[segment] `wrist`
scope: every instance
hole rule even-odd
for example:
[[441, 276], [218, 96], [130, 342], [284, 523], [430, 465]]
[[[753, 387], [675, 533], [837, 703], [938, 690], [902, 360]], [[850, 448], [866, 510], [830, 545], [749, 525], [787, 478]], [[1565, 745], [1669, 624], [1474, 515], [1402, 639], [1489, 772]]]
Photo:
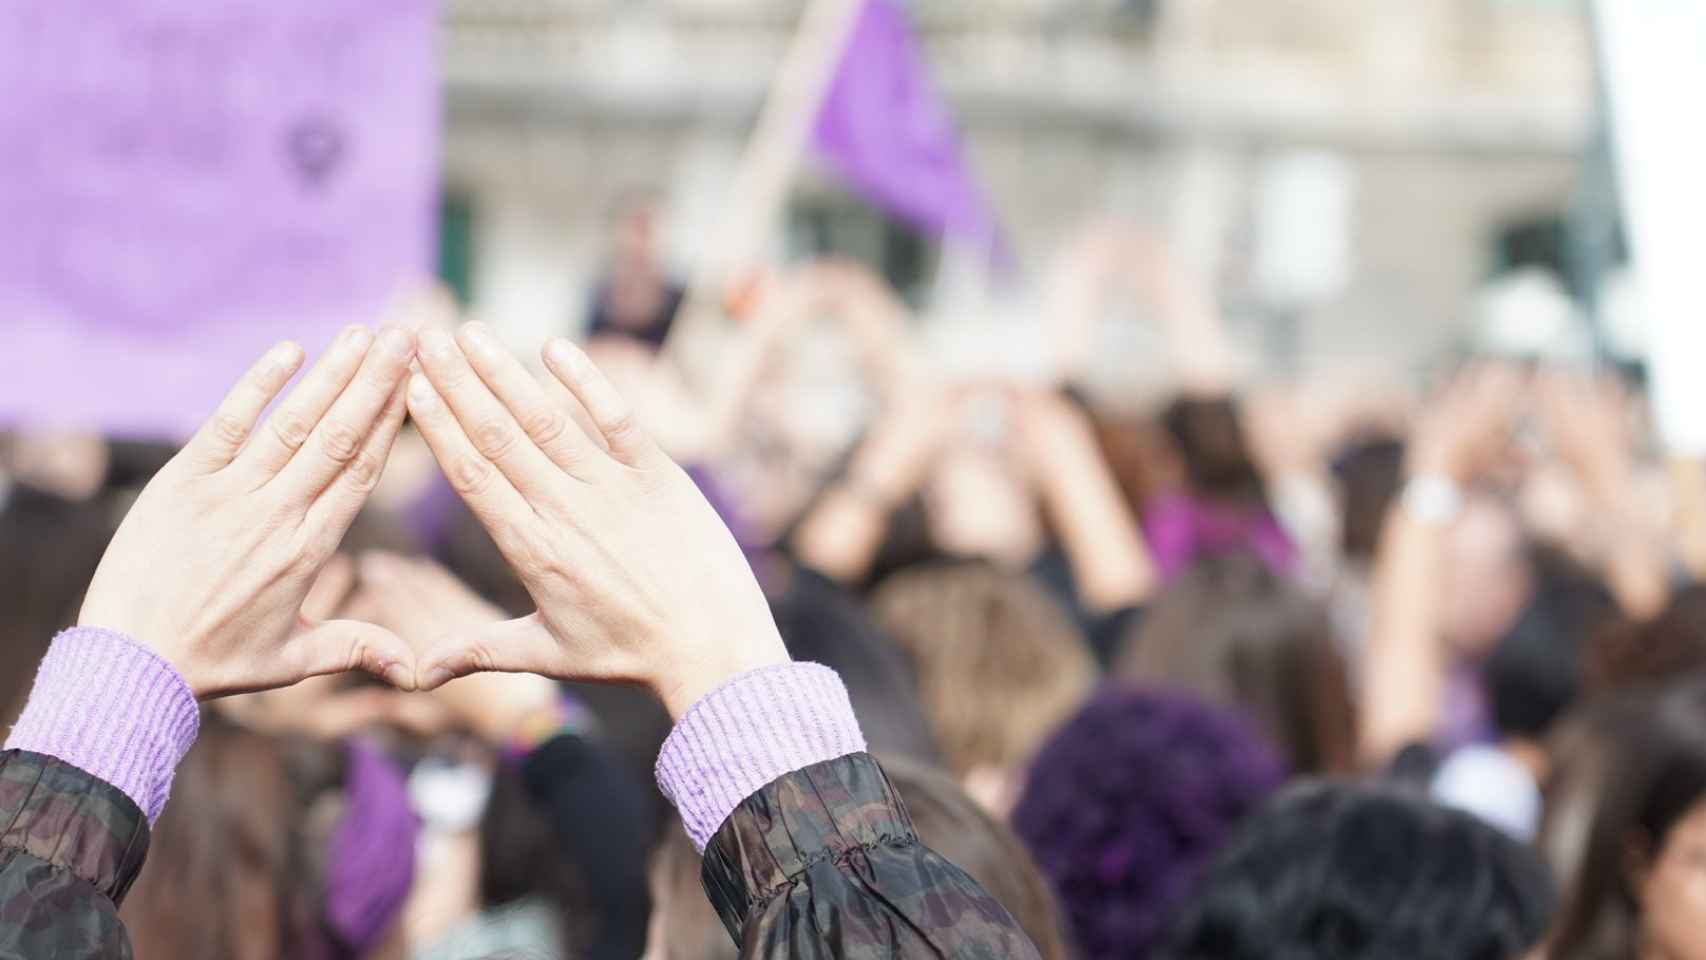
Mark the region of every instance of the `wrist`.
[[773, 642], [757, 643], [742, 651], [722, 651], [726, 655], [692, 661], [678, 660], [648, 684], [653, 694], [663, 705], [673, 721], [679, 721], [693, 706], [712, 692], [747, 673], [790, 663], [791, 659], [779, 635], [772, 630]]

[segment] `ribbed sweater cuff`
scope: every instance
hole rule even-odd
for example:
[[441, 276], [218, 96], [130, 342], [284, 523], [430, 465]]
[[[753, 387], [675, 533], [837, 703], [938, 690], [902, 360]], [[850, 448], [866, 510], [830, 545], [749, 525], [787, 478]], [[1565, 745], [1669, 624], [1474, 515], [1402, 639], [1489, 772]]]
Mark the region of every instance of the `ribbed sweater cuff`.
[[788, 663], [757, 669], [738, 676], [697, 701], [678, 722], [664, 743], [654, 771], [660, 787], [677, 809], [695, 847], [702, 851], [721, 825], [745, 799], [779, 777], [814, 764], [867, 749], [844, 685], [834, 671], [814, 663]]
[[4, 746], [52, 756], [108, 782], [129, 796], [154, 823], [166, 803], [176, 767], [194, 743], [199, 727], [198, 703], [180, 675], [156, 654], [122, 633], [98, 628], [76, 627], [61, 632], [53, 641], [41, 665], [25, 710]]

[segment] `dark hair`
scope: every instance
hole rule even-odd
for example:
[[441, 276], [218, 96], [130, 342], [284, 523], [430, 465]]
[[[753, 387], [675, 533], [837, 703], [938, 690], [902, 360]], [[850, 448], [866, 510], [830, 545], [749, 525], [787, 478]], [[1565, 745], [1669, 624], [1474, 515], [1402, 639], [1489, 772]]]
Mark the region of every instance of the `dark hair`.
[[771, 602], [772, 612], [792, 660], [820, 663], [835, 670], [842, 678], [871, 751], [906, 756], [933, 763], [939, 756], [906, 656], [894, 645], [848, 589], [807, 568], [791, 565]]
[[1158, 942], [1201, 871], [1236, 823], [1280, 784], [1283, 765], [1257, 733], [1236, 715], [1184, 695], [1109, 688], [1100, 693], [1040, 750], [1011, 820], [1062, 900], [1074, 941], [1085, 956], [1100, 958], [1145, 957]]
[[1354, 714], [1345, 667], [1333, 641], [1326, 608], [1255, 557], [1241, 551], [1206, 555], [1161, 594], [1130, 636], [1114, 671], [1122, 678], [1142, 684], [1161, 684], [1189, 690], [1212, 702], [1248, 713], [1265, 735], [1281, 748], [1291, 768], [1302, 773], [1339, 772], [1352, 765], [1354, 750]]
[[1535, 551], [1536, 589], [1515, 623], [1496, 646], [1483, 671], [1483, 681], [1490, 705], [1494, 726], [1502, 736], [1538, 740], [1545, 736], [1556, 719], [1578, 698], [1582, 685], [1584, 650], [1590, 635], [1617, 616], [1614, 597], [1600, 580], [1556, 550]]
[[1640, 934], [1640, 901], [1633, 884], [1639, 864], [1656, 862], [1673, 827], [1706, 797], [1706, 677], [1697, 674], [1660, 691], [1633, 691], [1600, 703], [1589, 712], [1591, 733], [1576, 740], [1585, 756], [1560, 751], [1559, 766], [1547, 786], [1548, 806], [1542, 833], [1547, 849], [1558, 849], [1561, 833], [1582, 838], [1570, 862], [1559, 864], [1564, 893], [1562, 915], [1549, 951], [1556, 960], [1605, 960], [1634, 956]]
[[1247, 441], [1237, 401], [1229, 396], [1185, 396], [1174, 400], [1163, 413], [1162, 419], [1183, 461], [1187, 479], [1193, 493], [1212, 499], [1265, 507], [1267, 503], [1265, 484]]
[[310, 810], [317, 794], [335, 789], [342, 772], [337, 749], [252, 732], [205, 711], [196, 743], [177, 770], [172, 797], [152, 831], [148, 866], [126, 899], [121, 913], [137, 956], [216, 960], [237, 956], [284, 958], [305, 947], [321, 915], [320, 883], [324, 845], [311, 842]]
[[1404, 447], [1399, 440], [1386, 436], [1370, 436], [1352, 442], [1343, 448], [1333, 462], [1332, 468], [1341, 493], [1341, 549], [1348, 560], [1368, 562], [1374, 557], [1389, 509], [1396, 498], [1402, 482]]
[[109, 499], [76, 503], [20, 486], [14, 488], [0, 513], [0, 729], [10, 728], [21, 710], [40, 661], [56, 631], [75, 623], [81, 598], [94, 573], [114, 529]]
[[1609, 624], [1593, 636], [1586, 659], [1587, 685], [1593, 693], [1657, 683], [1706, 667], [1706, 585], [1694, 584], [1677, 591], [1660, 614], [1647, 622], [1631, 621]]
[[[920, 842], [968, 874], [1006, 909], [1034, 943], [1042, 960], [1065, 960], [1072, 955], [1063, 940], [1058, 909], [1047, 883], [1026, 849], [1011, 830], [982, 810], [950, 777], [907, 758], [883, 758], [884, 771], [906, 807]], [[735, 960], [737, 948], [711, 907], [700, 879], [702, 860], [678, 821], [667, 826], [651, 864], [652, 888], [664, 921], [664, 955], [672, 960]]]
[[1245, 823], [1217, 858], [1173, 930], [1168, 947], [1156, 955], [1169, 960], [1253, 960], [1260, 958], [1458, 960], [1516, 960], [1540, 941], [1554, 902], [1545, 866], [1525, 848], [1467, 814], [1443, 808], [1415, 794], [1377, 786], [1311, 783], [1288, 789]]

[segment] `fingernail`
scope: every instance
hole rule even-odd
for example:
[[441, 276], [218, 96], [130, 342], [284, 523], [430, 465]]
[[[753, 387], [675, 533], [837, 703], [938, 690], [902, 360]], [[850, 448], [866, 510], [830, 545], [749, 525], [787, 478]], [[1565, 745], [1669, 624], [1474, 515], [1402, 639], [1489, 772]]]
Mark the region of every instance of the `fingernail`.
[[546, 349], [548, 359], [568, 371], [576, 370], [576, 352], [569, 342], [559, 337], [548, 342]]
[[495, 346], [495, 338], [490, 328], [484, 323], [477, 321], [471, 321], [461, 328], [462, 335], [466, 337], [470, 342], [482, 347], [489, 348]]
[[454, 342], [448, 333], [437, 329], [426, 329], [421, 332], [419, 343], [420, 352], [425, 355], [442, 356], [447, 354], [454, 349]]
[[412, 355], [414, 348], [413, 338], [405, 331], [394, 327], [385, 329], [380, 335], [379, 342], [381, 348], [392, 356], [399, 358], [406, 358]]
[[354, 326], [347, 329], [344, 336], [346, 344], [357, 350], [364, 350], [370, 345], [372, 338], [372, 333], [363, 326]]
[[449, 671], [442, 667], [434, 667], [426, 672], [421, 688], [425, 690], [435, 689], [450, 681], [453, 677]]
[[412, 690], [415, 685], [414, 672], [400, 663], [393, 663], [385, 669], [384, 676], [391, 685], [401, 690]]
[[301, 355], [301, 347], [293, 341], [286, 341], [276, 345], [268, 352], [268, 362], [281, 367], [293, 366], [299, 359]]
[[408, 388], [408, 398], [410, 403], [421, 408], [429, 408], [436, 404], [437, 400], [436, 392], [426, 377], [419, 373], [411, 375]]

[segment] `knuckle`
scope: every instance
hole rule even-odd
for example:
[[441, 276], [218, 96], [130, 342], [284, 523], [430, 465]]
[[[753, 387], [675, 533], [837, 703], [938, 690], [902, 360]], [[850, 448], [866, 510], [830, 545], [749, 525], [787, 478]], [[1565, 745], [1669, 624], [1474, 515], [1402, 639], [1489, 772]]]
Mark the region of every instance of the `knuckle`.
[[292, 411], [281, 411], [270, 421], [272, 430], [278, 441], [291, 452], [299, 449], [305, 442], [312, 428], [301, 415]]
[[383, 465], [378, 458], [368, 453], [359, 453], [344, 467], [348, 485], [357, 492], [368, 493], [377, 487], [383, 470]]
[[360, 449], [363, 438], [362, 433], [347, 423], [334, 420], [326, 420], [321, 426], [321, 448], [327, 457], [338, 463], [346, 463], [355, 458]]
[[241, 445], [247, 437], [249, 430], [248, 424], [234, 414], [221, 412], [214, 417], [210, 425], [213, 436], [221, 443], [233, 448]]
[[625, 442], [630, 442], [637, 439], [638, 431], [637, 421], [632, 412], [625, 408], [614, 413], [607, 419], [603, 428], [606, 434], [612, 441]]
[[539, 444], [544, 445], [554, 444], [562, 438], [567, 428], [567, 418], [559, 412], [547, 409], [535, 412], [528, 417], [523, 426], [528, 435]]
[[465, 456], [457, 459], [447, 477], [460, 495], [477, 495], [485, 491], [491, 480], [492, 468], [488, 462], [481, 458]]
[[513, 446], [515, 442], [514, 432], [509, 425], [497, 420], [491, 420], [479, 425], [474, 432], [472, 438], [477, 450], [484, 456], [491, 460], [501, 459]]

